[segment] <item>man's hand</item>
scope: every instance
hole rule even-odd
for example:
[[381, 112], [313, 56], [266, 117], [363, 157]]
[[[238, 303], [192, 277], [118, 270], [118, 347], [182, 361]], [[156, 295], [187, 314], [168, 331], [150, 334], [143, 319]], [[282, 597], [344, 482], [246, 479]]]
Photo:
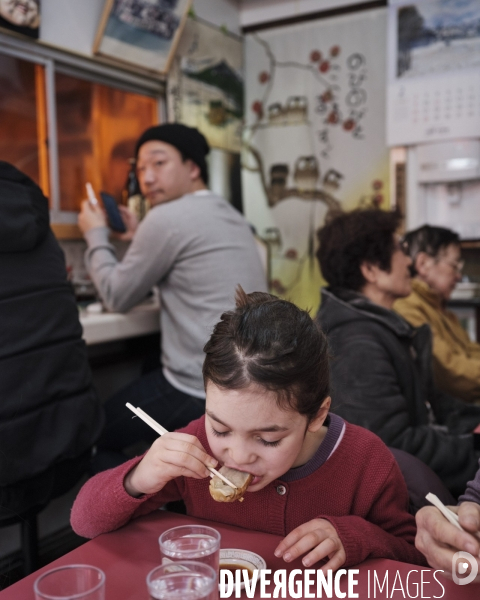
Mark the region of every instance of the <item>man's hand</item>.
[[286, 562], [291, 562], [306, 552], [309, 553], [303, 558], [302, 562], [305, 567], [309, 567], [319, 561], [328, 557], [330, 559], [321, 569], [325, 574], [329, 569], [337, 570], [345, 563], [346, 555], [343, 545], [335, 529], [331, 523], [324, 519], [314, 519], [301, 525], [288, 534], [277, 547], [275, 551], [275, 556], [279, 557], [283, 557]]
[[217, 464], [217, 460], [206, 453], [199, 440], [194, 436], [188, 434], [176, 432], [169, 432], [156, 440], [140, 462], [127, 475], [124, 480], [124, 486], [127, 492], [134, 497], [144, 494], [149, 494], [158, 492], [172, 479], [182, 476], [190, 477], [198, 479], [208, 477], [210, 473], [206, 465], [214, 468]]
[[127, 231], [123, 233], [114, 233], [114, 237], [122, 241], [128, 242], [132, 240], [136, 231], [138, 227], [138, 220], [136, 216], [130, 209], [123, 205], [119, 205], [118, 208]]
[[445, 577], [452, 579], [452, 563], [453, 555], [458, 551], [465, 551], [476, 557], [479, 568], [479, 574], [475, 580], [480, 583], [480, 538], [475, 537], [480, 533], [480, 505], [472, 502], [464, 502], [458, 507], [448, 507], [459, 515], [459, 524], [467, 531], [462, 531], [450, 524], [437, 508], [428, 506], [420, 509], [416, 515], [417, 531], [415, 542], [416, 548], [425, 555], [430, 566], [436, 569], [443, 570]]
[[84, 235], [90, 230], [95, 228], [107, 226], [107, 219], [104, 210], [98, 205], [92, 205], [88, 200], [84, 200], [81, 205], [81, 210], [78, 217], [78, 226]]

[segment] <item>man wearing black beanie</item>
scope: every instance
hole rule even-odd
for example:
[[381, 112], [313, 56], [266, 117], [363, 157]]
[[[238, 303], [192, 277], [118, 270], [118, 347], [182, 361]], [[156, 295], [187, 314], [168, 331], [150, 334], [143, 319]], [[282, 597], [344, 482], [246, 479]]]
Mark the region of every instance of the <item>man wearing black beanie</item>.
[[[153, 287], [157, 287], [160, 297], [161, 365], [111, 398], [106, 404], [106, 428], [99, 443], [99, 458], [108, 456], [121, 461], [124, 457], [113, 454], [141, 440], [150, 443], [156, 435], [138, 419], [132, 419], [124, 403], [131, 402], [140, 407], [169, 430], [178, 429], [204, 414], [205, 394], [202, 377], [203, 349], [215, 324], [225, 310], [234, 309], [234, 290], [239, 283], [247, 292], [266, 291], [265, 275], [250, 227], [241, 214], [222, 198], [207, 189], [208, 175], [206, 160], [209, 148], [206, 138], [197, 130], [175, 122], [149, 128], [140, 137], [136, 145], [136, 168], [140, 189], [152, 208], [139, 225], [128, 209], [121, 207], [131, 244], [123, 260], [118, 263], [113, 246], [108, 241], [107, 222], [102, 209], [84, 201], [78, 222], [87, 242], [86, 265], [106, 308], [113, 311], [125, 312], [144, 299]], [[113, 466], [113, 462], [99, 464], [98, 468]]]

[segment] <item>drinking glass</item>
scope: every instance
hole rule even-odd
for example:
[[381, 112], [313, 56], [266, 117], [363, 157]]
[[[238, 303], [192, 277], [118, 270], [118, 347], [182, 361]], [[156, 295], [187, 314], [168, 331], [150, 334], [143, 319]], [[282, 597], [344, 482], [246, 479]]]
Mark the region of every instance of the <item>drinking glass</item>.
[[221, 537], [219, 532], [211, 527], [196, 525], [189, 526], [181, 526], [170, 529], [164, 532], [159, 538], [159, 542], [162, 559], [162, 563], [172, 561], [176, 562], [184, 560], [197, 561], [210, 566], [218, 573], [219, 567], [219, 554]]
[[209, 600], [216, 597], [218, 593], [218, 572], [208, 565], [194, 561], [179, 561], [174, 563], [164, 564], [152, 570], [147, 577], [147, 585], [151, 600]]
[[67, 565], [46, 572], [37, 578], [34, 585], [35, 600], [70, 600], [74, 598], [76, 600], [105, 600], [105, 575], [103, 571], [93, 566], [87, 565]]

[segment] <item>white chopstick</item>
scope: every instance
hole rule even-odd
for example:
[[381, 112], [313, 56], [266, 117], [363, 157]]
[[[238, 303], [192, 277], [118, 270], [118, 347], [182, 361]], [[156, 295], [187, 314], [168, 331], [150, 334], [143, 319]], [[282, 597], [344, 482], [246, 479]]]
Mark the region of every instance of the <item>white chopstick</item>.
[[465, 531], [459, 523], [458, 515], [446, 506], [443, 503], [436, 495], [432, 493], [428, 493], [425, 498], [434, 505], [444, 516], [449, 522], [460, 530]]
[[[130, 409], [133, 413], [141, 419], [161, 436], [169, 432], [140, 408], [135, 407], [129, 403], [126, 403], [126, 407]], [[225, 483], [234, 489], [238, 489], [236, 485], [235, 485], [215, 469], [207, 466], [207, 468], [210, 472], [211, 477], [217, 476]]]
[[89, 202], [91, 206], [96, 206], [98, 205], [98, 201], [93, 190], [93, 189], [92, 185], [88, 182], [84, 185], [86, 185], [86, 189]]

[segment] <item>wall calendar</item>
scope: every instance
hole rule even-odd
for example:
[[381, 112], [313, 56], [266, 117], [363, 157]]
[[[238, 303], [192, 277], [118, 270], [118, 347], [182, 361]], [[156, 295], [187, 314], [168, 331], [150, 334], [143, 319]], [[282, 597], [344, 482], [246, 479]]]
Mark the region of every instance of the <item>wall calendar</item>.
[[387, 115], [387, 141], [389, 146], [414, 144], [456, 138], [480, 137], [480, 3], [476, 0], [420, 0], [406, 4], [405, 0], [391, 0], [389, 9], [388, 88]]

